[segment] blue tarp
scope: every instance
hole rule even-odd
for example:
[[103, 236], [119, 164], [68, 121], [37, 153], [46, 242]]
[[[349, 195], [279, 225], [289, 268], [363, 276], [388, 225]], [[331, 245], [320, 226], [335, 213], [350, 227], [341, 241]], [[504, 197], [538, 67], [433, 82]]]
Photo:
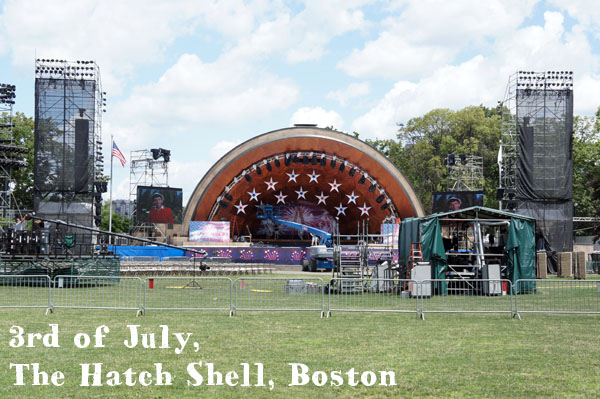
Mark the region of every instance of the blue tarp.
[[185, 256], [185, 251], [173, 248], [157, 246], [109, 246], [109, 251], [113, 251], [113, 252], [121, 257], [126, 256], [138, 256], [157, 257], [161, 259], [164, 257], [170, 257]]

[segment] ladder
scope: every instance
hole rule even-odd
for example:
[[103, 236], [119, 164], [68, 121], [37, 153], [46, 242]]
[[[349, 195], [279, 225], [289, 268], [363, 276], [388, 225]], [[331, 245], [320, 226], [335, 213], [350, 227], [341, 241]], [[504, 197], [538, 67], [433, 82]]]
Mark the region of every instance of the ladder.
[[411, 243], [411, 248], [410, 253], [408, 258], [408, 262], [406, 272], [406, 279], [410, 279], [410, 273], [413, 267], [419, 262], [423, 262], [423, 258], [421, 245], [420, 241], [416, 243]]

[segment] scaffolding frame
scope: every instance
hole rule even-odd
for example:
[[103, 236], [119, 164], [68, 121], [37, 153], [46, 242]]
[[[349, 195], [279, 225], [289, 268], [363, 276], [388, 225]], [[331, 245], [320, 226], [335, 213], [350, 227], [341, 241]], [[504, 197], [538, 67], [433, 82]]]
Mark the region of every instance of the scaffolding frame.
[[472, 155], [460, 155], [456, 160], [454, 164], [447, 163], [447, 191], [482, 191], [484, 186], [483, 163], [483, 157]]
[[12, 220], [17, 215], [21, 216], [18, 209], [13, 209], [12, 195], [12, 189], [11, 184], [13, 180], [12, 174], [14, 169], [26, 166], [26, 162], [20, 157], [14, 157], [21, 152], [23, 154], [27, 152], [25, 148], [15, 143], [13, 135], [13, 109], [15, 94], [15, 86], [8, 84], [0, 84], [2, 91], [0, 94], [0, 112], [3, 122], [0, 123], [0, 210], [2, 217]]
[[[55, 59], [35, 59], [35, 142], [34, 183], [34, 211], [41, 215], [73, 222], [87, 226], [99, 225], [101, 215], [102, 193], [100, 182], [105, 181], [104, 172], [104, 160], [102, 154], [102, 114], [105, 110], [105, 94], [102, 90], [99, 66], [93, 61], [71, 61]], [[75, 171], [76, 143], [76, 123], [82, 120], [87, 120], [87, 171], [85, 183], [75, 182], [80, 173]]]
[[133, 232], [140, 234], [144, 237], [148, 237], [155, 231], [162, 233], [161, 229], [156, 229], [154, 225], [144, 224], [138, 223], [137, 212], [137, 192], [138, 186], [168, 187], [168, 161], [154, 159], [151, 149], [130, 151], [130, 189], [129, 195], [130, 207], [133, 203], [130, 213], [132, 219]]
[[[500, 103], [501, 111], [501, 137], [499, 159], [500, 173], [499, 178], [500, 198], [500, 209], [509, 210], [516, 208], [516, 197], [519, 162], [519, 134], [518, 127], [520, 121], [532, 119], [544, 125], [541, 134], [545, 134], [545, 125], [550, 119], [560, 124], [566, 122], [567, 112], [559, 113], [554, 111], [558, 109], [566, 109], [572, 92], [573, 84], [573, 71], [549, 71], [545, 72], [519, 71], [509, 76], [504, 98]], [[544, 140], [543, 144], [534, 149], [536, 159], [552, 157], [552, 149], [548, 148]], [[552, 161], [539, 173], [550, 179], [556, 179], [555, 174], [566, 172], [557, 168], [552, 168]], [[531, 98], [537, 99], [535, 103], [529, 104]], [[551, 191], [553, 187], [546, 187]], [[554, 104], [549, 104], [550, 100]], [[550, 171], [552, 176], [548, 175]]]

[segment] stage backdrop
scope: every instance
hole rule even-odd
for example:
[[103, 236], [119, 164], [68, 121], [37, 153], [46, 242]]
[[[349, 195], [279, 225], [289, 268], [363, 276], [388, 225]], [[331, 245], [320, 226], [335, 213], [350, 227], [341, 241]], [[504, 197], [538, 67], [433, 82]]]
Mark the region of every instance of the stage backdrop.
[[194, 242], [223, 242], [225, 243], [230, 241], [230, 222], [225, 221], [221, 222], [197, 221], [190, 222], [189, 235], [189, 241]]

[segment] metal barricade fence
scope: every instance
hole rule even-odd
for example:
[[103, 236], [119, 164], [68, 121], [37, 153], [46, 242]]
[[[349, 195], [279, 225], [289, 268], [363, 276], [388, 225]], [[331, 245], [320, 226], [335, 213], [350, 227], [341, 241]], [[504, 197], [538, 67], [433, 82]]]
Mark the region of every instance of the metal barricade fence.
[[0, 277], [0, 308], [42, 308], [51, 309], [51, 281], [49, 277], [45, 275], [5, 275]]
[[136, 310], [138, 315], [142, 314], [143, 310], [142, 295], [142, 283], [141, 279], [137, 277], [91, 276], [62, 275], [55, 277], [53, 281], [52, 308], [102, 309], [127, 310]]
[[524, 313], [563, 313], [586, 314], [600, 314], [600, 280], [533, 280], [521, 279], [516, 282], [515, 287], [515, 294], [516, 310], [517, 314]]
[[144, 311], [151, 310], [228, 310], [231, 317], [232, 313], [232, 290], [233, 283], [231, 279], [226, 277], [193, 277], [149, 277], [144, 282]]
[[327, 286], [328, 292], [328, 312], [326, 316], [330, 317], [332, 311], [353, 312], [402, 312], [418, 314], [419, 310], [419, 300], [417, 296], [418, 283], [413, 280], [382, 279], [333, 278]]
[[505, 313], [514, 314], [512, 287], [510, 280], [502, 279], [474, 279], [456, 280], [432, 279], [420, 282], [421, 314], [437, 312], [438, 313]]
[[319, 311], [322, 318], [325, 312], [324, 287], [322, 278], [286, 278], [240, 277], [234, 281], [235, 293], [235, 299], [233, 308], [234, 312], [239, 310], [272, 311]]

